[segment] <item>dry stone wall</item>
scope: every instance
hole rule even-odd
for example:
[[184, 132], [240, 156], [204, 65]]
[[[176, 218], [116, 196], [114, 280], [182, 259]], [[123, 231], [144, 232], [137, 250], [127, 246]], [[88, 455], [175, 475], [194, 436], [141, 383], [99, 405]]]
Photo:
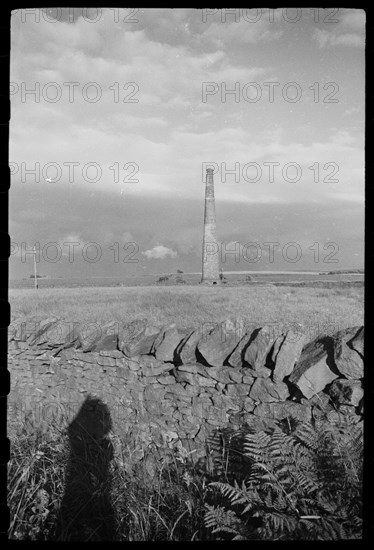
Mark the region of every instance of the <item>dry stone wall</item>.
[[342, 415], [350, 415], [358, 421], [363, 413], [363, 327], [354, 327], [308, 342], [302, 331], [290, 330], [277, 336], [269, 326], [236, 331], [230, 321], [201, 329], [180, 330], [175, 325], [156, 327], [141, 319], [122, 325], [112, 322], [99, 327], [93, 323], [83, 326], [53, 318], [28, 321], [18, 320], [9, 327], [8, 349], [11, 390], [9, 398], [9, 419], [24, 419], [47, 430], [51, 422], [63, 419], [71, 422], [87, 398], [94, 398], [108, 405], [115, 435], [136, 441], [141, 448], [173, 446], [176, 442], [203, 454], [207, 435], [215, 430], [230, 427], [235, 430], [245, 425], [258, 429], [270, 427], [283, 420], [304, 421], [323, 418], [330, 422], [337, 422]]

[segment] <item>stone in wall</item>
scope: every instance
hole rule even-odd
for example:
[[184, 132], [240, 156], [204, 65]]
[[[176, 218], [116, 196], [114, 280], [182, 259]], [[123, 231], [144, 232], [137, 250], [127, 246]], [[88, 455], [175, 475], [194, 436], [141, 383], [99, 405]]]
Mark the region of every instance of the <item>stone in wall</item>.
[[[243, 379], [244, 377], [242, 369], [230, 369], [228, 372], [229, 375], [232, 382], [239, 384], [243, 383]], [[252, 383], [252, 380], [249, 382]]]
[[348, 345], [351, 347], [362, 356], [364, 355], [364, 328], [365, 327], [361, 326], [358, 331], [353, 338], [349, 341], [348, 340]]
[[157, 359], [167, 362], [171, 362], [174, 360], [176, 349], [183, 338], [184, 334], [179, 331], [176, 327], [171, 327], [161, 332], [161, 337], [156, 339], [151, 350], [154, 354]]
[[117, 349], [112, 349], [110, 350], [100, 350], [99, 353], [100, 356], [111, 357], [112, 357], [116, 359], [122, 359], [126, 360], [126, 364], [129, 364], [130, 361], [125, 359], [122, 353]]
[[159, 384], [166, 385], [173, 384], [175, 381], [175, 377], [166, 373], [165, 375], [159, 376], [157, 378]]
[[137, 319], [131, 322], [126, 323], [119, 329], [118, 340], [118, 348], [122, 351], [125, 346], [133, 339], [137, 337], [142, 335], [147, 325], [147, 321], [143, 319]]
[[[349, 415], [349, 422], [357, 424], [360, 420], [360, 416], [355, 414], [355, 407], [340, 406], [338, 410], [335, 409], [329, 412], [323, 419], [332, 425], [340, 425], [343, 420]], [[345, 409], [344, 411], [344, 407], [346, 407]]]
[[[238, 396], [234, 396], [219, 394], [212, 396], [212, 399], [214, 406], [223, 411], [227, 412], [231, 411], [232, 412], [238, 412], [240, 409], [240, 404], [236, 397]], [[244, 399], [243, 402], [244, 404]]]
[[175, 366], [171, 363], [166, 363], [157, 359], [153, 356], [149, 355], [142, 355], [139, 359], [138, 364], [140, 371], [142, 375], [147, 377], [154, 376], [160, 376], [161, 374], [165, 374], [172, 370]]
[[40, 321], [38, 330], [30, 335], [27, 340], [27, 343], [31, 346], [48, 342], [48, 329], [49, 329], [58, 322], [58, 318], [56, 316]]
[[331, 357], [331, 339], [327, 337], [322, 339], [317, 339], [307, 344], [303, 349], [298, 363], [289, 377], [289, 381], [297, 386], [306, 398], [310, 398], [317, 394], [339, 376], [332, 369], [333, 367]]
[[227, 359], [228, 364], [233, 367], [239, 367], [243, 365], [244, 359], [244, 354], [246, 347], [250, 344], [251, 336], [254, 331], [252, 328], [247, 330], [239, 341], [234, 349], [230, 355]]
[[98, 341], [92, 349], [92, 351], [112, 351], [117, 350], [118, 342], [118, 335], [113, 333], [114, 334], [108, 334]]
[[295, 365], [299, 359], [307, 336], [300, 331], [288, 330], [283, 340], [279, 345], [279, 349], [275, 356], [274, 360], [275, 364], [272, 377], [274, 382], [278, 382], [283, 381], [285, 377], [291, 374]]
[[116, 365], [114, 370], [115, 374], [115, 379], [113, 382], [114, 386], [115, 385], [115, 381], [116, 380], [117, 380], [117, 384], [126, 383], [127, 388], [129, 388], [129, 384], [133, 384], [132, 383], [137, 381], [137, 375], [127, 367], [125, 366], [120, 366]]
[[227, 323], [220, 323], [209, 333], [199, 340], [197, 347], [198, 351], [207, 364], [213, 367], [222, 366], [230, 355], [238, 343], [238, 336], [235, 330], [235, 326]]
[[[58, 357], [61, 361], [61, 359], [71, 360], [72, 359], [76, 359], [80, 360], [82, 354], [81, 354], [80, 350], [78, 350], [74, 348], [67, 348], [62, 350], [58, 353]], [[54, 353], [50, 350], [48, 350], [48, 353]]]
[[202, 337], [202, 333], [198, 330], [192, 330], [185, 336], [177, 347], [176, 351], [176, 355], [177, 361], [184, 364], [193, 363], [197, 360], [196, 354], [196, 350], [197, 344], [201, 337]]
[[252, 334], [252, 339], [245, 352], [244, 357], [245, 362], [253, 369], [256, 370], [265, 366], [268, 355], [272, 348], [276, 339], [273, 328], [266, 326]]
[[242, 400], [242, 398], [249, 397], [254, 398], [250, 395], [251, 387], [253, 387], [249, 384], [245, 384], [241, 383], [242, 384], [230, 383], [232, 384], [227, 384], [225, 392], [226, 394], [227, 395], [238, 400], [237, 402], [238, 402]]
[[312, 406], [312, 416], [313, 420], [318, 421], [327, 419], [329, 414], [336, 411], [336, 406], [332, 405], [329, 400], [323, 407], [320, 403]]
[[285, 334], [281, 333], [275, 340], [272, 350], [271, 359], [274, 364], [276, 363], [276, 359], [281, 346], [285, 339]]
[[358, 414], [363, 415], [364, 413], [364, 398], [362, 398], [358, 406], [358, 411], [357, 409]]
[[46, 319], [36, 317], [35, 318], [26, 320], [21, 318], [13, 321], [12, 322], [8, 329], [8, 337], [9, 341], [14, 340], [18, 342], [24, 342], [37, 331], [39, 327], [41, 322]]
[[116, 359], [112, 357], [108, 356], [103, 356], [99, 354], [97, 361], [98, 365], [106, 367], [112, 367], [116, 366]]
[[144, 401], [144, 407], [147, 408], [151, 403], [153, 407], [157, 406], [165, 397], [166, 391], [167, 391], [165, 386], [158, 384], [154, 384], [148, 385], [144, 388], [144, 395], [143, 393]]
[[166, 331], [167, 332], [168, 331], [176, 328], [176, 323], [172, 322], [174, 323], [169, 323], [161, 327], [155, 339], [151, 349], [151, 354], [155, 355], [155, 352], [158, 347], [164, 339]]
[[7, 334], [8, 348], [13, 346], [11, 345], [14, 344], [15, 340], [15, 336], [17, 331], [18, 326], [22, 323], [20, 319], [17, 319], [12, 321], [11, 322], [9, 326], [8, 325]]
[[109, 351], [118, 349], [118, 323], [111, 321], [101, 326], [95, 323], [91, 323], [87, 325], [83, 325], [79, 330], [79, 343], [81, 348], [84, 352], [97, 351]]
[[357, 407], [363, 397], [363, 390], [361, 382], [354, 380], [349, 380], [339, 379], [334, 381], [331, 385], [329, 389], [329, 394], [332, 398], [334, 402], [340, 405], [350, 405], [354, 407]]
[[329, 394], [324, 391], [321, 391], [313, 396], [313, 397], [307, 400], [302, 399], [304, 403], [307, 402], [312, 408], [313, 413], [313, 417], [320, 417], [322, 416], [334, 408], [330, 398]]
[[177, 371], [176, 378], [177, 382], [182, 383], [186, 383], [191, 385], [195, 385], [201, 388], [204, 387], [215, 387], [217, 382], [213, 379], [203, 376], [199, 374], [194, 374], [190, 372]]
[[338, 412], [344, 415], [345, 416], [350, 416], [350, 420], [356, 421], [358, 418], [357, 414], [356, 413], [356, 407], [349, 405], [339, 405], [339, 407]]
[[254, 378], [268, 378], [271, 376], [272, 372], [272, 370], [266, 367], [259, 367], [258, 369], [254, 370], [250, 369], [250, 375]]
[[125, 356], [130, 358], [139, 355], [149, 354], [156, 338], [159, 333], [159, 328], [147, 324], [147, 322], [143, 320], [138, 320], [124, 326], [119, 337], [119, 348]]
[[256, 406], [253, 412], [256, 416], [280, 420], [290, 417], [302, 422], [311, 421], [311, 406], [290, 401], [286, 401], [282, 403], [277, 402], [267, 403], [262, 403]]
[[282, 382], [274, 382], [268, 378], [257, 378], [254, 383], [250, 390], [249, 395], [254, 401], [266, 403], [286, 400], [289, 395], [289, 391], [287, 385]]
[[180, 365], [174, 369], [174, 375], [177, 380], [178, 376], [178, 372], [186, 372], [196, 374], [198, 374], [205, 377], [208, 377], [208, 370], [205, 366], [198, 363], [189, 363], [191, 364], [186, 364]]
[[355, 346], [359, 349], [363, 349], [363, 331], [359, 335], [360, 329], [357, 327], [353, 327], [339, 332], [333, 336], [334, 344], [334, 361], [339, 372], [347, 378], [356, 380], [363, 377], [363, 359], [359, 352], [350, 346]]
[[79, 341], [79, 330], [78, 323], [68, 321], [60, 320], [49, 328], [45, 334], [48, 335], [48, 341], [47, 343], [49, 347], [61, 347], [61, 349], [72, 347], [77, 345]]

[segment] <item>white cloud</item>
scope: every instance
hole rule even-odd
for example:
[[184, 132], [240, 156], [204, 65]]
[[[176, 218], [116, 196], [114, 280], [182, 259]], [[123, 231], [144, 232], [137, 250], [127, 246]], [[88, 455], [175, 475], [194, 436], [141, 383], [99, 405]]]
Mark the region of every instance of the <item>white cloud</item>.
[[59, 248], [62, 252], [62, 256], [67, 257], [74, 257], [74, 253], [82, 250], [87, 243], [88, 242], [78, 234], [73, 234], [71, 233], [60, 239], [57, 243]]
[[320, 48], [328, 46], [344, 46], [363, 47], [365, 44], [365, 28], [366, 16], [364, 10], [342, 10], [342, 15], [337, 14], [338, 23], [331, 23], [329, 30], [315, 29], [313, 36], [314, 39], [318, 44]]
[[162, 245], [158, 245], [142, 253], [144, 255], [149, 259], [163, 259], [167, 257], [176, 258], [177, 256], [177, 252], [173, 250]]
[[127, 231], [122, 234], [122, 242], [125, 244], [129, 243], [133, 243], [134, 241], [134, 237], [132, 233], [128, 231]]
[[359, 47], [364, 46], [365, 43], [364, 36], [357, 33], [340, 33], [342, 34], [327, 31], [319, 29], [315, 29], [314, 38], [317, 42], [320, 47], [322, 48], [326, 46], [352, 46]]
[[355, 143], [357, 141], [356, 140], [355, 136], [351, 135], [351, 133], [344, 129], [339, 129], [332, 137], [332, 142], [343, 146], [347, 145], [351, 145]]
[[361, 111], [359, 107], [351, 107], [345, 110], [347, 111], [344, 112], [344, 116], [348, 116], [361, 114]]
[[326, 196], [331, 199], [344, 201], [358, 203], [364, 205], [365, 200], [363, 194], [351, 192], [352, 193], [347, 193], [336, 191], [338, 192], [332, 193], [327, 193]]
[[214, 44], [219, 47], [223, 45], [228, 40], [232, 42], [248, 44], [254, 44], [263, 41], [275, 41], [280, 39], [283, 34], [283, 30], [275, 30], [273, 24], [264, 18], [262, 18], [255, 23], [251, 23], [243, 19], [240, 21], [223, 24], [222, 22], [212, 23], [204, 34], [204, 37], [211, 39]]

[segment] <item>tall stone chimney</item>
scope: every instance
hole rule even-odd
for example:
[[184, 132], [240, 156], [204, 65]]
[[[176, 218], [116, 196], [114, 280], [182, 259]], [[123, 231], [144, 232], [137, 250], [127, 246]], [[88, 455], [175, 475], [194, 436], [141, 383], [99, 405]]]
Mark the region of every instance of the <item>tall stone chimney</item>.
[[220, 284], [221, 282], [219, 275], [220, 273], [220, 253], [216, 235], [216, 227], [215, 206], [214, 191], [213, 168], [207, 168], [206, 173], [205, 207], [204, 218], [203, 254], [202, 261], [202, 284]]

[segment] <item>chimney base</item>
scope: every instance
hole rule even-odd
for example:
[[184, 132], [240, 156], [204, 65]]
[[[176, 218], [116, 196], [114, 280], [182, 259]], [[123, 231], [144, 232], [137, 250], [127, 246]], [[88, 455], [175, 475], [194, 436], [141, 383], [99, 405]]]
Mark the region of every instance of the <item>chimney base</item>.
[[218, 279], [219, 280], [211, 279], [200, 280], [200, 284], [205, 285], [210, 285], [208, 286], [217, 285], [221, 285], [221, 281], [222, 280]]

